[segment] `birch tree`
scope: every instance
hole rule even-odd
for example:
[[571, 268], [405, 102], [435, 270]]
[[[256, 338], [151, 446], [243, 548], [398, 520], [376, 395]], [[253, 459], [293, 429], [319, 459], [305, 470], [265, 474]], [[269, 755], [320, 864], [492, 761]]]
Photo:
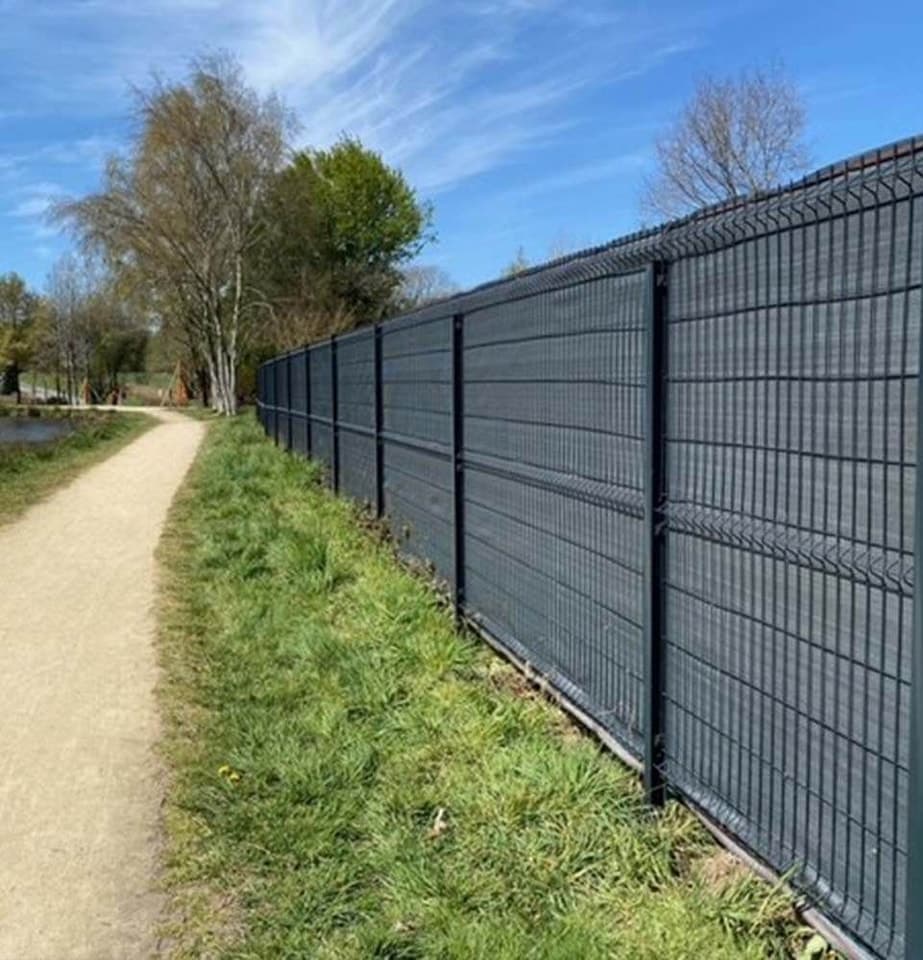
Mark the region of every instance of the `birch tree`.
[[265, 230], [265, 196], [286, 157], [286, 139], [293, 126], [288, 113], [276, 96], [261, 97], [245, 84], [239, 64], [225, 54], [195, 60], [182, 83], [155, 79], [149, 88], [136, 91], [138, 130], [128, 153], [108, 160], [100, 193], [58, 206], [57, 215], [71, 223], [88, 244], [103, 251], [111, 264], [132, 270], [177, 312], [171, 321], [181, 324], [204, 358], [212, 385], [212, 404], [221, 414], [235, 414], [237, 407], [237, 376], [240, 357], [265, 314], [264, 298], [248, 273], [248, 263]]

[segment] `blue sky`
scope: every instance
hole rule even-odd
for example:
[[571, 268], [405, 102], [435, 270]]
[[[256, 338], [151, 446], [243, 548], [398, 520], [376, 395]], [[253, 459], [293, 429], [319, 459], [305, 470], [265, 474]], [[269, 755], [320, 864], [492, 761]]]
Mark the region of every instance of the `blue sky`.
[[48, 200], [93, 189], [105, 156], [120, 147], [129, 131], [130, 84], [144, 83], [153, 69], [172, 76], [199, 50], [227, 49], [238, 55], [255, 87], [278, 90], [301, 119], [300, 143], [324, 146], [342, 132], [353, 133], [400, 167], [435, 207], [438, 242], [423, 255], [465, 286], [496, 276], [522, 246], [530, 260], [604, 241], [638, 228], [640, 182], [652, 163], [654, 139], [687, 98], [697, 78], [781, 58], [802, 89], [808, 110], [808, 138], [816, 166], [922, 131], [923, 7], [918, 2], [860, 3], [731, 2], [639, 4], [600, 0], [44, 0], [0, 0], [0, 272], [17, 269], [38, 287], [68, 241], [44, 220]]

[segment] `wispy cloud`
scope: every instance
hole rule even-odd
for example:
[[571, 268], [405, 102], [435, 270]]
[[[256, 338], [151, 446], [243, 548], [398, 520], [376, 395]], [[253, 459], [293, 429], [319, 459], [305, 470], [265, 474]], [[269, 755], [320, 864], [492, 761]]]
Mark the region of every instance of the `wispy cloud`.
[[45, 218], [51, 204], [60, 199], [66, 192], [59, 184], [51, 182], [36, 182], [21, 186], [12, 193], [18, 198], [8, 210], [8, 215], [18, 218]]
[[[517, 189], [523, 198], [600, 180], [629, 163], [610, 126], [600, 144], [600, 102], [619, 100], [620, 88], [697, 43], [697, 27], [614, 0], [339, 0], [0, 0], [0, 118], [4, 135], [0, 153], [0, 220], [7, 232], [50, 248], [57, 231], [46, 222], [47, 207], [64, 192], [74, 195], [93, 188], [105, 157], [125, 144], [130, 127], [132, 86], [143, 85], [153, 73], [176, 77], [201, 52], [228, 50], [239, 57], [249, 81], [263, 92], [278, 91], [301, 120], [298, 146], [326, 146], [342, 134], [352, 134], [402, 168], [424, 196], [440, 195], [440, 207], [457, 199], [445, 197], [479, 177], [478, 196], [488, 203], [487, 178], [529, 168], [533, 178]], [[574, 168], [560, 169], [560, 154], [578, 139], [588, 146]]]
[[557, 191], [578, 189], [589, 184], [608, 181], [627, 175], [636, 175], [650, 162], [650, 153], [645, 150], [631, 152], [594, 162], [574, 165], [549, 175], [542, 176], [518, 186], [506, 190], [507, 195], [522, 198], [532, 197]]
[[[583, 89], [638, 74], [684, 47], [678, 34], [655, 19], [602, 0], [573, 4], [566, 0], [465, 0], [447, 5], [430, 0], [261, 0], [245, 4], [232, 0], [145, 0], [127, 5], [118, 0], [13, 0], [6, 19], [14, 25], [1, 45], [11, 53], [57, 42], [60, 69], [53, 76], [23, 61], [19, 79], [29, 73], [33, 97], [55, 110], [68, 103], [76, 112], [103, 115], [125, 107], [125, 86], [142, 81], [152, 68], [168, 73], [179, 70], [196, 50], [226, 48], [238, 53], [252, 82], [263, 90], [278, 89], [301, 116], [304, 143], [327, 144], [343, 131], [355, 134], [405, 168], [423, 190], [442, 190], [503, 163], [530, 146], [564, 134], [577, 120], [566, 117], [566, 104]], [[87, 144], [70, 158], [98, 164], [102, 154]], [[558, 52], [548, 56], [549, 38]], [[71, 81], [60, 83], [65, 70]]]

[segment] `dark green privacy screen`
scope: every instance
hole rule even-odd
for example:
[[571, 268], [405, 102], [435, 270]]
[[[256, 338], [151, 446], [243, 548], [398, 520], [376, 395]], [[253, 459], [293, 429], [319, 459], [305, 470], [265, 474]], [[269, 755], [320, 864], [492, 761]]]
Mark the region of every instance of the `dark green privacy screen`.
[[664, 782], [776, 871], [785, 872], [812, 903], [873, 956], [904, 958], [918, 373], [923, 255], [923, 143], [914, 140], [843, 163], [766, 197], [720, 207], [271, 361], [259, 371], [260, 419], [276, 442], [325, 464], [333, 486], [385, 516], [402, 552], [430, 566], [468, 617], [547, 678], [646, 767], [649, 783]]

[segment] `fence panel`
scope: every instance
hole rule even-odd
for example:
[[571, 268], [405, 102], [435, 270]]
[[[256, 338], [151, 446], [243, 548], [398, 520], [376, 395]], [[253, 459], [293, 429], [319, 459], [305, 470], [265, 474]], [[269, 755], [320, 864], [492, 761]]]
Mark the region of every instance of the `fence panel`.
[[307, 406], [308, 397], [307, 382], [307, 351], [300, 350], [291, 355], [289, 360], [290, 366], [289, 370], [290, 384], [291, 449], [303, 456], [308, 456], [310, 452], [309, 439], [309, 426]]
[[839, 920], [886, 955], [900, 955], [906, 863], [907, 749], [914, 477], [917, 359], [919, 348], [919, 233], [920, 201], [906, 197], [868, 206], [846, 191], [833, 192], [810, 222], [775, 223], [761, 235], [673, 263], [669, 290], [668, 521], [665, 582], [667, 659], [667, 778], [780, 870], [796, 869], [798, 881]]
[[[855, 953], [904, 960], [923, 950], [922, 904], [908, 903], [907, 875], [923, 874], [923, 834], [908, 822], [923, 800], [923, 720], [918, 742], [910, 738], [911, 656], [923, 656], [922, 614], [914, 631], [914, 535], [920, 498], [916, 461], [923, 270], [923, 141], [912, 141], [838, 165], [758, 200], [714, 210], [426, 308], [262, 368], [258, 381], [265, 432], [327, 464], [343, 491], [383, 512], [402, 551], [432, 565], [468, 616], [542, 674], [642, 765], [652, 802], [662, 797], [661, 780], [762, 862], [783, 873], [841, 930]], [[286, 428], [309, 412], [310, 434]]]
[[338, 339], [337, 353], [340, 478], [341, 490], [353, 498], [370, 505], [375, 502], [375, 383], [374, 328], [368, 328]]
[[633, 273], [551, 291], [471, 313], [464, 318], [464, 369], [465, 567], [466, 605], [523, 657], [547, 674], [637, 754], [640, 746], [641, 719], [643, 555], [641, 537], [644, 370], [643, 273]]
[[450, 583], [453, 575], [452, 553], [451, 396], [451, 347], [452, 317], [448, 316], [422, 322], [399, 322], [385, 327], [382, 332], [382, 425], [384, 478], [384, 511], [401, 549], [419, 560], [431, 563], [440, 577]]
[[269, 414], [268, 433], [275, 441], [277, 434], [277, 422], [276, 405], [278, 401], [276, 386], [276, 374], [277, 360], [272, 360], [267, 367], [267, 375], [269, 395]]
[[331, 348], [328, 342], [312, 348], [309, 354], [310, 404], [310, 413], [309, 417], [311, 429], [312, 457], [325, 465], [328, 471], [333, 471], [334, 437], [332, 416], [333, 412], [333, 394], [331, 368]]

